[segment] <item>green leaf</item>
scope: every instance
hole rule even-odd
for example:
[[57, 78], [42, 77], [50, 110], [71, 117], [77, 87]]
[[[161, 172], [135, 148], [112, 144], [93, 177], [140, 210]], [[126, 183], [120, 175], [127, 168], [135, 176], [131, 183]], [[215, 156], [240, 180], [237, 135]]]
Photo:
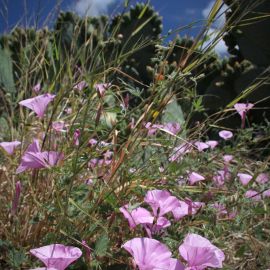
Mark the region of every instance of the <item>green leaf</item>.
[[176, 99], [172, 99], [172, 100], [166, 107], [162, 116], [162, 122], [165, 123], [172, 122], [176, 122], [180, 124], [180, 126], [183, 125], [184, 121], [184, 117], [183, 112], [180, 105], [177, 103]]
[[106, 252], [108, 248], [109, 240], [108, 236], [105, 234], [101, 236], [96, 243], [95, 248], [95, 252], [97, 256], [105, 256]]

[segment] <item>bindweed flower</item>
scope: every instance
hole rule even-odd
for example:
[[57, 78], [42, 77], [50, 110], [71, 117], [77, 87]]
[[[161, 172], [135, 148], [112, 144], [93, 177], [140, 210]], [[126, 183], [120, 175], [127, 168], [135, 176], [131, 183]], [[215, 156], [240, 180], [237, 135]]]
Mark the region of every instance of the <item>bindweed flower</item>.
[[46, 110], [49, 103], [52, 102], [55, 97], [56, 96], [48, 93], [46, 94], [40, 95], [33, 98], [27, 99], [19, 102], [20, 105], [28, 108], [32, 110], [36, 113], [39, 118], [43, 118]]
[[266, 189], [268, 190], [263, 191], [262, 195], [264, 199], [265, 198], [270, 197], [270, 189]]
[[171, 133], [175, 135], [181, 130], [180, 124], [176, 122], [168, 122], [170, 123], [166, 123], [163, 128]]
[[152, 209], [155, 216], [155, 217], [162, 216], [167, 213], [180, 206], [180, 203], [178, 199], [170, 194], [171, 193], [165, 190], [151, 190], [153, 191], [148, 191], [144, 199], [144, 201], [150, 205]]
[[269, 182], [269, 178], [268, 174], [264, 173], [260, 173], [256, 178], [256, 179], [255, 181], [260, 184], [264, 184], [268, 182]]
[[17, 211], [19, 203], [21, 191], [22, 190], [22, 186], [20, 181], [17, 181], [15, 185], [15, 192], [14, 197], [12, 202], [12, 206], [11, 213], [13, 215], [15, 215]]
[[209, 240], [199, 235], [195, 234], [188, 234], [185, 238], [183, 244], [179, 248], [179, 252], [188, 265], [187, 269], [193, 270], [194, 269], [199, 270], [203, 270], [209, 268], [207, 267], [214, 268], [222, 268], [222, 262], [224, 261], [225, 257], [224, 253], [210, 242]]
[[21, 162], [19, 166], [16, 171], [16, 173], [20, 173], [28, 169], [34, 169], [49, 168], [55, 166], [58, 162], [59, 161], [63, 159], [63, 154], [58, 152], [52, 151], [43, 151], [42, 153], [39, 145], [39, 141], [36, 139], [34, 139], [33, 144], [29, 145], [22, 157]]
[[22, 142], [17, 141], [13, 141], [11, 142], [1, 142], [0, 145], [8, 154], [12, 155], [15, 150], [16, 147], [22, 144], [20, 143]]
[[205, 142], [210, 148], [210, 149], [214, 149], [218, 144], [218, 142], [214, 140], [210, 140]]
[[95, 84], [94, 87], [98, 93], [99, 93], [100, 97], [104, 96], [104, 95], [106, 91], [111, 85], [110, 83], [98, 83], [100, 84]]
[[44, 263], [47, 269], [64, 270], [72, 263], [82, 256], [82, 252], [79, 248], [70, 246], [65, 246], [61, 244], [50, 244], [52, 245], [44, 246], [39, 248], [33, 249], [30, 250], [30, 253], [36, 257]]
[[195, 172], [193, 172], [189, 174], [189, 181], [190, 185], [193, 185], [198, 182], [205, 180], [205, 179], [206, 178], [201, 175]]
[[234, 159], [233, 155], [224, 155], [223, 158], [224, 162], [227, 164], [231, 162], [232, 160], [233, 162], [233, 157]]
[[64, 121], [55, 121], [57, 122], [52, 122], [52, 129], [56, 131], [57, 132], [66, 132], [67, 129]]
[[74, 89], [80, 91], [84, 90], [87, 86], [88, 88], [88, 83], [87, 85], [86, 81], [82, 80], [84, 81], [82, 81], [78, 83], [74, 86]]
[[241, 118], [241, 128], [245, 128], [245, 120], [247, 112], [254, 107], [254, 104], [250, 103], [236, 103], [234, 106], [235, 109], [239, 114]]
[[260, 193], [254, 190], [249, 190], [245, 193], [245, 197], [249, 199], [251, 199], [255, 201], [259, 201], [262, 200], [262, 197]]
[[222, 139], [227, 140], [228, 140], [233, 137], [233, 133], [231, 131], [225, 130], [223, 130], [219, 132], [219, 135]]
[[41, 88], [41, 84], [39, 83], [38, 83], [32, 88], [33, 90], [36, 94], [40, 92]]
[[147, 135], [150, 136], [155, 135], [158, 129], [164, 128], [163, 127], [163, 125], [157, 124], [152, 124], [151, 122], [147, 122], [145, 125], [145, 127], [148, 131]]
[[76, 129], [73, 135], [73, 141], [74, 145], [79, 146], [79, 138], [81, 134], [80, 130], [78, 129]]
[[224, 170], [218, 170], [216, 174], [213, 176], [213, 180], [216, 186], [218, 187], [222, 187], [225, 183], [226, 180], [230, 180], [231, 176], [231, 173], [229, 172], [227, 167], [226, 166]]
[[206, 149], [210, 147], [209, 145], [203, 142], [200, 142], [198, 141], [193, 144], [198, 148], [196, 149], [200, 152], [201, 152]]
[[171, 258], [172, 254], [167, 247], [167, 246], [154, 239], [148, 238], [134, 238], [134, 239], [127, 241], [122, 247], [130, 253], [133, 257], [135, 264], [138, 266], [139, 270], [184, 270], [184, 267], [181, 262], [174, 260], [176, 259]]
[[245, 186], [248, 185], [248, 184], [251, 180], [253, 177], [251, 175], [242, 173], [238, 173], [237, 176], [238, 176], [240, 181], [242, 184], [243, 185]]

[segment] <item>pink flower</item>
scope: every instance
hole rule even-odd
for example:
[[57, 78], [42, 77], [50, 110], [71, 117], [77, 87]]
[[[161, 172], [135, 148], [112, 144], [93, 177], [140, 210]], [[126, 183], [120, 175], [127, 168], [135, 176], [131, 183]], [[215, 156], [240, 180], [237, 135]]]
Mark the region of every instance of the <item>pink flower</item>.
[[224, 170], [218, 170], [216, 174], [213, 176], [213, 180], [216, 185], [216, 186], [220, 187], [224, 185], [225, 181], [230, 179], [231, 178], [231, 174], [228, 170], [226, 166]]
[[145, 125], [145, 128], [148, 129], [148, 133], [147, 134], [148, 136], [155, 135], [155, 133], [156, 133], [158, 129], [163, 128], [163, 125], [157, 124], [152, 124], [151, 122], [147, 122]]
[[224, 154], [223, 159], [225, 163], [230, 163], [233, 159], [233, 155], [225, 155]]
[[192, 186], [193, 185], [197, 182], [204, 180], [206, 179], [201, 175], [195, 172], [193, 172], [189, 174], [189, 182]]
[[63, 154], [53, 151], [47, 151], [41, 152], [40, 146], [39, 145], [39, 141], [36, 139], [34, 139], [33, 144], [29, 145], [24, 154], [22, 157], [21, 162], [19, 166], [16, 171], [16, 173], [20, 173], [26, 170], [27, 169], [34, 169], [49, 168], [56, 165], [58, 161], [63, 159]]
[[253, 177], [251, 175], [242, 173], [238, 173], [237, 176], [238, 176], [240, 181], [242, 184], [243, 185], [245, 186], [248, 185], [248, 184], [251, 180]]
[[164, 129], [175, 135], [181, 130], [180, 124], [176, 122], [168, 122], [170, 123], [166, 123], [164, 126]]
[[19, 104], [28, 108], [32, 110], [36, 113], [39, 118], [43, 118], [47, 107], [50, 102], [52, 102], [55, 97], [56, 96], [48, 93], [46, 94], [40, 95], [33, 98], [27, 99], [20, 102], [19, 103]]
[[84, 80], [80, 82], [75, 85], [74, 88], [76, 90], [81, 91], [87, 87], [88, 85]]
[[39, 93], [39, 92], [41, 88], [41, 84], [39, 83], [37, 83], [33, 88], [33, 90], [36, 94]]
[[20, 181], [17, 181], [15, 187], [15, 192], [14, 197], [12, 202], [12, 206], [11, 213], [13, 215], [15, 215], [17, 211], [19, 203], [21, 191], [22, 190], [22, 186]]
[[56, 122], [52, 122], [52, 126], [53, 130], [55, 130], [57, 132], [66, 132], [66, 126], [64, 121], [58, 121]]
[[74, 145], [78, 146], [79, 144], [79, 138], [81, 134], [81, 133], [79, 129], [76, 129], [73, 135], [73, 141]]
[[188, 234], [184, 240], [183, 244], [179, 248], [179, 252], [182, 257], [187, 261], [189, 269], [203, 270], [209, 267], [214, 268], [222, 268], [222, 262], [224, 261], [225, 257], [224, 253], [210, 242], [209, 240], [199, 235], [195, 234]]
[[16, 147], [20, 145], [22, 143], [18, 141], [13, 141], [11, 142], [1, 142], [0, 145], [8, 154], [12, 155]]
[[254, 107], [254, 104], [250, 103], [236, 103], [234, 106], [234, 107], [239, 114], [241, 118], [242, 124], [241, 123], [241, 128], [244, 128], [245, 126], [245, 120], [247, 112]]
[[146, 238], [134, 238], [126, 242], [122, 247], [127, 250], [133, 257], [135, 264], [138, 266], [139, 270], [159, 270], [163, 269], [170, 270], [184, 270], [184, 266], [178, 261], [174, 261], [171, 257], [172, 254], [167, 247], [167, 246], [154, 239]]
[[255, 201], [260, 201], [262, 199], [261, 194], [258, 194], [260, 193], [254, 190], [249, 190], [245, 193], [245, 197], [251, 199]]
[[95, 84], [94, 87], [101, 97], [104, 96], [105, 92], [111, 85], [110, 83], [102, 83], [98, 84]]
[[230, 213], [228, 212], [225, 205], [220, 203], [215, 203], [211, 205], [209, 205], [217, 210], [217, 218], [226, 218], [231, 219], [235, 218], [236, 214], [235, 210], [234, 212], [230, 212]]
[[199, 152], [201, 152], [206, 149], [210, 147], [208, 144], [201, 142], [198, 141], [193, 144], [197, 147], [197, 148]]
[[178, 199], [170, 194], [168, 191], [164, 190], [151, 190], [153, 191], [148, 191], [144, 199], [144, 201], [150, 205], [152, 209], [155, 216], [155, 217], [162, 216], [167, 213], [180, 206], [180, 203]]
[[214, 149], [218, 144], [218, 142], [214, 140], [210, 140], [205, 142], [211, 149]]
[[69, 246], [65, 246], [61, 244], [50, 244], [52, 245], [44, 246], [39, 248], [33, 249], [30, 250], [30, 253], [35, 256], [44, 263], [47, 268], [49, 269], [62, 270], [66, 269], [69, 265], [81, 257], [82, 253], [80, 249], [76, 247]]
[[262, 194], [262, 195], [264, 198], [269, 197], [270, 197], [270, 189], [265, 190]]
[[192, 200], [188, 199], [184, 200], [186, 201], [178, 201], [180, 202], [180, 206], [173, 209], [172, 212], [175, 219], [175, 220], [179, 220], [186, 216], [188, 216], [195, 215], [205, 204], [201, 202], [193, 202]]
[[180, 161], [183, 157], [183, 156], [191, 151], [192, 147], [192, 145], [188, 143], [184, 143], [180, 145], [179, 146], [174, 148], [173, 151], [173, 152], [169, 159], [170, 162], [176, 161]]
[[255, 181], [260, 184], [264, 184], [268, 182], [269, 180], [269, 178], [267, 174], [265, 173], [260, 173], [257, 177]]
[[91, 138], [88, 143], [89, 146], [93, 147], [93, 146], [97, 145], [98, 141], [96, 140], [97, 139]]
[[219, 136], [225, 140], [228, 140], [233, 137], [233, 133], [231, 131], [225, 130], [223, 130], [219, 132]]

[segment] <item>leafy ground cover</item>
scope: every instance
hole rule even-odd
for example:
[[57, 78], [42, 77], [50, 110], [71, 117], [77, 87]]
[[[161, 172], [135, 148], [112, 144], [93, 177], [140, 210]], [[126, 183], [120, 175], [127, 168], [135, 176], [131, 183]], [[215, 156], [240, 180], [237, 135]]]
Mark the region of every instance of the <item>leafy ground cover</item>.
[[[1, 118], [0, 219], [0, 269], [137, 269], [182, 269], [197, 270], [214, 268], [229, 269], [266, 269], [270, 267], [269, 249], [270, 231], [269, 218], [270, 192], [269, 157], [254, 155], [265, 149], [258, 148], [262, 140], [261, 134], [268, 134], [268, 127], [249, 125], [247, 116], [253, 109], [253, 105], [235, 101], [225, 112], [239, 117], [239, 126], [235, 129], [225, 129], [209, 118], [192, 128], [187, 127], [187, 120], [193, 112], [203, 110], [200, 105], [201, 97], [188, 88], [190, 80], [189, 68], [199, 62], [192, 62], [186, 70], [176, 69], [165, 74], [160, 73], [160, 66], [166, 66], [166, 56], [159, 56], [156, 76], [147, 88], [150, 96], [144, 97], [137, 86], [122, 79], [115, 82], [112, 78], [118, 74], [119, 63], [113, 61], [110, 67], [101, 61], [94, 61], [90, 68], [81, 60], [79, 68], [75, 58], [67, 59], [60, 72], [55, 74], [41, 84], [28, 85], [32, 74], [27, 70], [22, 70], [22, 79], [17, 86], [19, 94], [14, 104], [6, 104], [6, 116]], [[181, 110], [180, 101], [193, 99], [188, 112]], [[184, 85], [181, 95], [175, 93], [175, 85]], [[102, 48], [95, 52], [102, 60]], [[140, 101], [132, 104], [134, 96]], [[195, 83], [198, 78], [190, 78]], [[218, 114], [222, 118], [224, 111]], [[59, 50], [56, 43], [55, 51]]]

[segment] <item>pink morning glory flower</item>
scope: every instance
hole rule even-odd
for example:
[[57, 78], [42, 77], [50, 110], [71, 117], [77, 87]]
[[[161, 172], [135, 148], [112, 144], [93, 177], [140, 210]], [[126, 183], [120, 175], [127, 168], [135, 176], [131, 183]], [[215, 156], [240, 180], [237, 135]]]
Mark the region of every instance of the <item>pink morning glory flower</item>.
[[21, 191], [22, 190], [22, 186], [20, 181], [17, 181], [15, 185], [15, 192], [14, 197], [12, 202], [12, 206], [11, 213], [13, 215], [15, 215], [17, 211], [19, 203]]
[[16, 171], [16, 173], [20, 173], [26, 170], [27, 169], [34, 169], [49, 168], [56, 165], [59, 161], [63, 159], [63, 155], [64, 154], [53, 151], [45, 151], [41, 152], [41, 151], [38, 139], [34, 139], [33, 144], [29, 145], [22, 157], [21, 162], [19, 166]]
[[225, 140], [228, 140], [233, 137], [233, 133], [231, 131], [225, 130], [223, 130], [219, 132], [219, 136]]
[[245, 120], [247, 112], [254, 107], [254, 104], [250, 103], [236, 103], [234, 106], [235, 109], [239, 114], [241, 118], [242, 123], [241, 124], [241, 128], [244, 128], [245, 126]]
[[98, 83], [100, 84], [95, 84], [94, 87], [101, 97], [104, 96], [104, 95], [106, 91], [111, 85], [110, 83]]
[[231, 176], [231, 173], [229, 172], [227, 167], [225, 165], [225, 169], [223, 170], [218, 170], [216, 174], [213, 176], [213, 180], [216, 186], [220, 187], [223, 186], [226, 180], [230, 180]]
[[262, 194], [262, 195], [264, 198], [269, 197], [270, 197], [270, 189], [265, 190]]
[[186, 201], [178, 201], [180, 202], [180, 206], [177, 207], [172, 210], [172, 213], [175, 219], [175, 220], [179, 220], [186, 216], [188, 216], [195, 215], [201, 208], [205, 206], [205, 204], [201, 202], [193, 202], [192, 200], [188, 199], [184, 200]]
[[81, 91], [87, 87], [89, 85], [85, 82], [87, 81], [84, 81], [84, 80], [80, 82], [75, 85], [74, 88], [76, 90]]
[[222, 262], [224, 261], [225, 257], [224, 253], [220, 249], [215, 246], [207, 239], [199, 235], [195, 234], [188, 234], [185, 238], [183, 244], [179, 248], [179, 253], [187, 263], [189, 268], [185, 269], [190, 269], [203, 270], [209, 267], [214, 268], [222, 268]]
[[147, 135], [149, 136], [154, 135], [155, 135], [155, 134], [159, 128], [160, 129], [164, 127], [165, 126], [158, 124], [152, 124], [151, 122], [147, 122], [145, 125], [145, 127], [148, 131]]
[[161, 216], [162, 216], [167, 213], [180, 206], [180, 203], [178, 199], [170, 194], [171, 193], [165, 190], [151, 190], [153, 191], [148, 191], [144, 199], [144, 201], [150, 205], [152, 209], [154, 214], [156, 217]]
[[176, 122], [168, 122], [170, 123], [166, 123], [164, 126], [164, 129], [175, 135], [181, 130], [180, 124]]
[[41, 88], [41, 84], [39, 83], [37, 83], [33, 88], [33, 90], [36, 94], [39, 93], [39, 92]]
[[255, 201], [260, 201], [262, 199], [261, 194], [258, 194], [260, 193], [254, 190], [249, 190], [245, 193], [245, 197], [251, 199]]
[[214, 149], [218, 144], [218, 142], [214, 140], [210, 140], [205, 142], [210, 148], [210, 149]]
[[245, 186], [249, 184], [248, 183], [252, 180], [251, 179], [254, 177], [248, 174], [240, 173], [238, 173], [237, 176], [238, 176], [240, 181], [242, 184], [243, 185]]
[[256, 179], [255, 181], [260, 184], [264, 184], [268, 182], [269, 182], [269, 176], [265, 173], [260, 173], [256, 178]]
[[78, 146], [79, 144], [79, 140], [81, 133], [79, 129], [76, 129], [73, 135], [73, 141], [74, 145]]
[[138, 266], [139, 270], [159, 270], [163, 269], [170, 270], [184, 270], [184, 266], [180, 262], [174, 261], [171, 257], [172, 254], [167, 247], [167, 246], [154, 239], [148, 238], [134, 238], [126, 242], [122, 247], [130, 253], [133, 257], [135, 264]]
[[197, 182], [205, 180], [205, 179], [206, 178], [201, 175], [195, 172], [193, 172], [189, 174], [189, 182], [192, 186], [193, 185]]
[[229, 163], [233, 160], [234, 156], [233, 158], [233, 155], [224, 155], [223, 158], [224, 162], [228, 164]]
[[22, 143], [18, 141], [13, 141], [11, 142], [1, 142], [0, 145], [8, 154], [12, 155], [16, 147], [20, 145]]
[[183, 156], [191, 151], [192, 147], [192, 145], [188, 143], [184, 143], [178, 146], [173, 149], [173, 152], [169, 159], [170, 162], [176, 161], [180, 161], [183, 157]]
[[66, 132], [66, 125], [64, 121], [54, 121], [56, 122], [52, 122], [52, 129], [56, 131], [57, 132]]
[[206, 149], [210, 147], [209, 145], [203, 142], [200, 142], [198, 141], [193, 144], [198, 148], [196, 149], [200, 152], [201, 152]]
[[47, 269], [64, 270], [72, 263], [81, 257], [82, 253], [82, 252], [79, 248], [70, 246], [66, 246], [61, 244], [50, 244], [52, 245], [44, 246], [39, 248], [33, 249], [30, 250], [30, 253], [36, 257], [44, 263]]
[[39, 118], [43, 118], [46, 110], [49, 103], [52, 102], [55, 97], [56, 96], [48, 93], [46, 94], [40, 95], [33, 98], [27, 99], [20, 102], [19, 103], [19, 104], [28, 108], [32, 110], [36, 113]]

